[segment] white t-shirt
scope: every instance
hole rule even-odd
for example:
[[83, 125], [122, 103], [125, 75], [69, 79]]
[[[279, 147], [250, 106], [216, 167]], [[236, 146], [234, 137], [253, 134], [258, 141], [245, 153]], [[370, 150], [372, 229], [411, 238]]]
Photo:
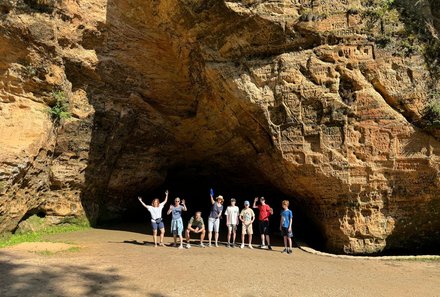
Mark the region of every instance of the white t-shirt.
[[238, 223], [239, 208], [236, 206], [228, 206], [226, 210], [225, 214], [227, 217], [227, 224], [230, 225], [237, 225]]
[[155, 222], [155, 220], [162, 217], [162, 210], [165, 205], [165, 202], [161, 202], [158, 207], [154, 207], [150, 205], [147, 205], [147, 208], [151, 215], [151, 221], [154, 222]]

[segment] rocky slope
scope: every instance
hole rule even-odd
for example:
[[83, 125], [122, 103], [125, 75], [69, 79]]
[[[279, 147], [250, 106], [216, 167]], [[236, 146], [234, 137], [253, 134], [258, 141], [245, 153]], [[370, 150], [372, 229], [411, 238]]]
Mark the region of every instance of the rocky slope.
[[[255, 185], [279, 190], [307, 215], [316, 226], [328, 251], [358, 254], [377, 253], [387, 249], [422, 249], [439, 244], [440, 233], [440, 143], [422, 128], [424, 110], [437, 83], [414, 45], [400, 42], [407, 31], [396, 10], [383, 12], [382, 2], [282, 0], [262, 1], [192, 1], [99, 0], [21, 1], [8, 0], [1, 3], [0, 34], [0, 215], [0, 232], [13, 231], [21, 221], [33, 214], [44, 216], [55, 223], [74, 217], [86, 216], [93, 222], [123, 213], [137, 193], [152, 191], [162, 185], [170, 172], [177, 170], [184, 176], [215, 174], [219, 178], [245, 188]], [[71, 117], [56, 125], [46, 111], [60, 100], [67, 100]], [[438, 22], [434, 2], [423, 1], [423, 17]]]

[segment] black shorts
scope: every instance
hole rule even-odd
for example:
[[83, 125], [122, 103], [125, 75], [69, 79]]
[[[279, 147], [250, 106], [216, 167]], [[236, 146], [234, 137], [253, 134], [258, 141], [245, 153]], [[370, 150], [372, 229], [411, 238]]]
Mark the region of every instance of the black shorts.
[[292, 236], [293, 238], [293, 234], [292, 232], [288, 232], [288, 228], [284, 227], [282, 227], [282, 231], [281, 232], [283, 236], [286, 236], [291, 238]]
[[269, 235], [270, 231], [269, 226], [269, 222], [268, 220], [266, 221], [259, 221], [258, 227], [259, 225], [259, 230], [260, 234]]

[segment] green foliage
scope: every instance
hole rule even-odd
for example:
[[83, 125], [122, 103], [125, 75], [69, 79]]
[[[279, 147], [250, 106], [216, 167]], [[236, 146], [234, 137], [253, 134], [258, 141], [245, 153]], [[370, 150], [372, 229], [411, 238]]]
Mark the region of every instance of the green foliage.
[[80, 247], [74, 246], [75, 247], [70, 247], [70, 248], [66, 250], [56, 251], [48, 251], [50, 250], [38, 251], [34, 253], [44, 256], [50, 256], [63, 252], [76, 252], [80, 251]]
[[77, 222], [74, 224], [62, 224], [53, 226], [49, 226], [39, 231], [35, 232], [28, 232], [20, 234], [4, 235], [0, 238], [0, 248], [19, 244], [25, 242], [34, 242], [45, 241], [43, 236], [47, 235], [77, 231], [86, 230], [90, 228], [89, 222], [85, 219], [75, 219], [71, 221]]
[[425, 109], [423, 117], [429, 127], [436, 127], [436, 128], [440, 127], [440, 92], [436, 91], [431, 94], [430, 95], [429, 101]]
[[29, 78], [31, 78], [37, 75], [37, 69], [32, 65], [28, 65], [23, 68], [23, 73], [24, 77]]
[[49, 111], [48, 111], [51, 117], [51, 118], [55, 124], [59, 124], [63, 119], [67, 119], [71, 117], [71, 115], [69, 111], [69, 104], [65, 94], [63, 91], [55, 91], [51, 94], [54, 100], [54, 105], [50, 107]]

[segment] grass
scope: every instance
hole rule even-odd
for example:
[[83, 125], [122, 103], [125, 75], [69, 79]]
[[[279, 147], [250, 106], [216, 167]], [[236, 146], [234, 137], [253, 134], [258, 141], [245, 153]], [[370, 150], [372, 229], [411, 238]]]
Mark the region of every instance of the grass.
[[77, 220], [77, 223], [73, 224], [66, 224], [47, 227], [39, 231], [35, 232], [29, 232], [21, 234], [14, 234], [0, 238], [0, 248], [5, 248], [3, 247], [11, 246], [26, 242], [38, 242], [45, 241], [43, 236], [47, 235], [63, 233], [77, 231], [86, 230], [90, 228], [89, 223], [85, 220]]
[[43, 251], [37, 251], [34, 253], [40, 255], [45, 256], [51, 256], [59, 253], [66, 252], [70, 253], [79, 252], [81, 248], [76, 246], [72, 247], [70, 247], [70, 248], [66, 250], [54, 251], [45, 250]]
[[440, 257], [413, 257], [415, 258], [410, 258], [394, 259], [394, 261], [400, 261], [417, 262], [430, 262], [428, 263], [435, 262], [440, 262]]

